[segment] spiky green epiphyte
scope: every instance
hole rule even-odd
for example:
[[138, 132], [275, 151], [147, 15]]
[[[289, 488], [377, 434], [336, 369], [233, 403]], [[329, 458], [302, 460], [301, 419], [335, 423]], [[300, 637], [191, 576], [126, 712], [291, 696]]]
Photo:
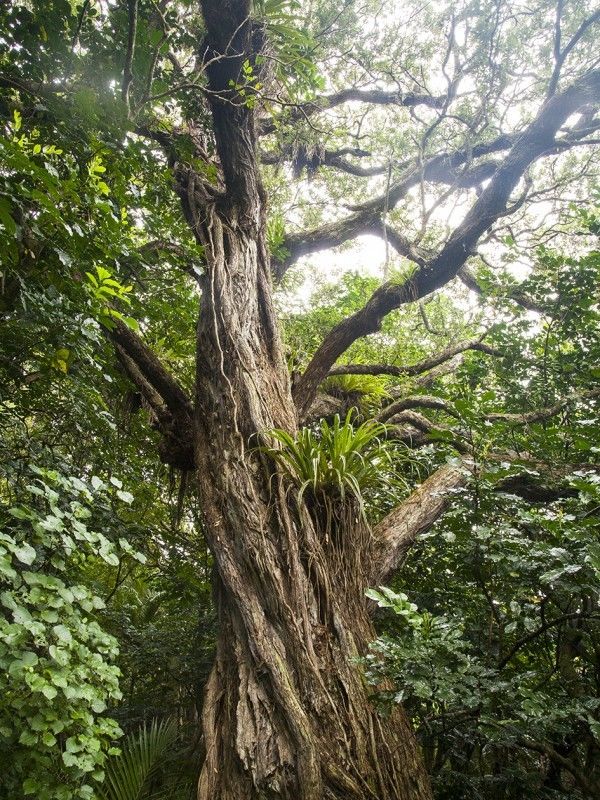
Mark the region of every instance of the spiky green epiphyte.
[[386, 437], [387, 426], [372, 421], [357, 425], [352, 422], [353, 412], [349, 411], [343, 422], [337, 414], [331, 425], [323, 419], [316, 431], [309, 427], [302, 428], [295, 437], [282, 430], [275, 429], [268, 432], [281, 446], [263, 448], [298, 488], [299, 501], [309, 489], [314, 496], [324, 495], [335, 496], [344, 501], [348, 494], [358, 501], [363, 512], [365, 495], [373, 495], [380, 491], [391, 491], [403, 484], [398, 465], [393, 459], [397, 454], [397, 445], [389, 442]]

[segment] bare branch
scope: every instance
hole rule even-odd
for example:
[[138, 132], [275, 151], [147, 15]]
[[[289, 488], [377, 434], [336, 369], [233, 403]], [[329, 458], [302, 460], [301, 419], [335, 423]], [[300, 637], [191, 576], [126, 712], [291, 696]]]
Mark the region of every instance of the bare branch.
[[403, 398], [393, 402], [384, 408], [377, 418], [378, 421], [385, 422], [401, 412], [416, 408], [425, 408], [433, 410], [441, 410], [454, 417], [459, 417], [458, 413], [445, 401], [438, 397], [426, 395], [416, 395]]
[[357, 374], [380, 375], [385, 374], [399, 377], [419, 375], [428, 371], [453, 358], [458, 354], [468, 350], [480, 351], [489, 355], [502, 356], [503, 352], [482, 342], [480, 338], [464, 341], [448, 347], [438, 353], [412, 365], [362, 364], [344, 364], [333, 366], [327, 374], [331, 375]]
[[556, 618], [545, 623], [538, 628], [517, 641], [511, 648], [507, 654], [499, 661], [498, 668], [501, 669], [508, 664], [520, 649], [530, 642], [534, 640], [551, 628], [564, 623], [570, 620], [579, 619], [589, 619], [600, 620], [600, 615], [583, 612], [574, 612], [572, 613], [564, 614]]
[[565, 120], [583, 106], [600, 99], [600, 69], [586, 74], [565, 91], [547, 100], [536, 118], [517, 140], [489, 183], [437, 255], [418, 268], [403, 283], [387, 282], [377, 289], [364, 307], [332, 329], [319, 348], [296, 386], [295, 399], [301, 414], [309, 407], [318, 386], [340, 355], [357, 339], [379, 330], [383, 319], [389, 312], [403, 304], [414, 302], [449, 282], [466, 262], [480, 237], [504, 212], [512, 192], [530, 164], [553, 147], [556, 134]]
[[521, 414], [517, 413], [492, 413], [485, 415], [485, 419], [492, 422], [505, 422], [517, 425], [526, 425], [549, 419], [559, 413], [570, 403], [577, 400], [586, 400], [593, 399], [600, 396], [600, 389], [593, 389], [585, 391], [572, 393], [548, 407], [527, 412]]
[[138, 0], [128, 0], [128, 36], [127, 49], [123, 73], [122, 86], [121, 94], [129, 114], [130, 108], [130, 93], [133, 76], [132, 68], [136, 42], [138, 13]]
[[[325, 166], [333, 167], [350, 174], [360, 177], [368, 177], [378, 175], [385, 171], [387, 167], [374, 166], [370, 167], [362, 167], [346, 160], [344, 156], [352, 156], [358, 158], [369, 157], [371, 153], [360, 148], [346, 147], [335, 150], [320, 149], [310, 152], [310, 162], [312, 167]], [[289, 160], [295, 165], [300, 154], [301, 159], [303, 154], [292, 146], [288, 146], [279, 151], [263, 151], [260, 155], [261, 163], [269, 165], [278, 165]], [[307, 161], [309, 155], [306, 151]]]
[[[173, 415], [182, 414], [191, 415], [192, 406], [190, 401], [183, 389], [163, 365], [151, 349], [146, 345], [142, 339], [122, 322], [117, 321], [113, 328], [107, 332], [108, 338], [124, 352], [135, 365], [145, 380], [162, 399]], [[152, 401], [149, 395], [148, 400]]]
[[426, 330], [433, 335], [438, 336], [443, 335], [443, 332], [435, 329], [431, 324], [426, 311], [426, 301], [423, 300], [418, 303], [419, 312], [421, 319]]
[[348, 102], [358, 102], [379, 105], [394, 105], [406, 107], [413, 107], [421, 105], [437, 108], [442, 107], [445, 101], [445, 96], [437, 97], [426, 94], [395, 92], [391, 91], [348, 88], [327, 96], [318, 97], [311, 101], [303, 104], [293, 106], [283, 118], [276, 121], [270, 120], [262, 120], [260, 124], [260, 134], [265, 135], [273, 132], [284, 122], [291, 124], [308, 118], [323, 111], [328, 110]]
[[[338, 246], [361, 235], [369, 233], [382, 236], [384, 231], [383, 216], [386, 208], [393, 208], [405, 197], [411, 189], [423, 182], [440, 183], [466, 188], [480, 185], [492, 176], [498, 164], [493, 161], [481, 163], [466, 171], [460, 172], [457, 167], [482, 156], [508, 149], [517, 139], [517, 135], [502, 135], [490, 142], [450, 153], [442, 153], [431, 158], [422, 164], [415, 162], [405, 169], [401, 178], [390, 185], [389, 191], [357, 207], [354, 213], [334, 223], [329, 223], [310, 231], [288, 235], [282, 245], [288, 255], [281, 262], [273, 264], [273, 270], [277, 279], [281, 279], [289, 267], [304, 255]], [[419, 263], [419, 258], [405, 238], [388, 226], [385, 235], [395, 238], [397, 244], [403, 244], [397, 251]], [[387, 164], [380, 172], [387, 172]]]
[[548, 86], [547, 95], [550, 96], [555, 93], [563, 66], [565, 61], [576, 45], [589, 28], [597, 23], [600, 19], [600, 9], [584, 20], [569, 41], [561, 51], [561, 20], [564, 4], [563, 0], [558, 0], [555, 26], [554, 53], [555, 66]]

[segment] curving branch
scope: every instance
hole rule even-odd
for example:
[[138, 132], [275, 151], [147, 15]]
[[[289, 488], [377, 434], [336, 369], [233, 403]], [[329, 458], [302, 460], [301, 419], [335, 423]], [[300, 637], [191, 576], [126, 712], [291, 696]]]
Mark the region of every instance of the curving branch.
[[417, 395], [402, 398], [391, 403], [383, 409], [377, 417], [378, 422], [386, 422], [399, 413], [417, 408], [424, 408], [432, 410], [439, 410], [459, 419], [459, 414], [444, 400], [438, 397], [426, 395]]
[[107, 336], [113, 343], [116, 355], [130, 381], [135, 385], [150, 413], [153, 427], [157, 428], [162, 436], [158, 448], [162, 462], [187, 472], [194, 468], [195, 457], [193, 447], [193, 413], [192, 404], [182, 388], [161, 363], [152, 350], [145, 344], [141, 338], [122, 323], [118, 322], [113, 329], [106, 331]]
[[[399, 179], [391, 184], [388, 191], [371, 200], [354, 207], [353, 213], [333, 223], [327, 223], [314, 229], [287, 235], [282, 245], [286, 257], [272, 263], [275, 280], [280, 280], [289, 268], [302, 256], [339, 246], [361, 235], [369, 234], [387, 238], [400, 254], [420, 265], [422, 257], [411, 243], [384, 223], [385, 212], [399, 204], [414, 187], [427, 183], [446, 185], [456, 189], [478, 188], [502, 169], [502, 162], [491, 160], [472, 163], [485, 156], [509, 150], [525, 137], [526, 133], [500, 134], [489, 142], [435, 155], [421, 164], [416, 160], [401, 165], [402, 171]], [[555, 155], [580, 145], [593, 144], [596, 140], [590, 137], [599, 127], [591, 122], [598, 109], [584, 102], [581, 120], [564, 136], [556, 138], [532, 158], [530, 163], [544, 156]], [[387, 173], [389, 164], [371, 168], [355, 166], [341, 158], [327, 157], [327, 150], [324, 156], [312, 155], [311, 170], [320, 165], [336, 166], [351, 174], [367, 177]], [[465, 269], [460, 274], [461, 279], [474, 291], [482, 293], [474, 276]], [[528, 308], [535, 305], [515, 289], [513, 300]], [[504, 208], [497, 218], [512, 213], [516, 208]], [[268, 163], [277, 163], [275, 156], [271, 156]], [[526, 195], [517, 202], [524, 202]]]
[[587, 73], [565, 90], [546, 101], [538, 115], [517, 140], [492, 178], [438, 254], [416, 269], [402, 282], [387, 282], [377, 289], [363, 308], [334, 327], [327, 335], [295, 387], [295, 399], [301, 415], [310, 405], [318, 386], [336, 361], [354, 341], [380, 329], [383, 318], [400, 305], [418, 300], [449, 282], [464, 265], [482, 234], [505, 212], [510, 196], [530, 164], [542, 155], [553, 149], [556, 135], [566, 119], [587, 104], [600, 101], [600, 70], [594, 70]]
[[492, 413], [485, 415], [484, 419], [493, 422], [505, 422], [516, 426], [527, 425], [546, 420], [551, 418], [559, 413], [573, 401], [594, 399], [600, 396], [600, 389], [586, 390], [588, 391], [573, 392], [558, 401], [551, 406], [522, 413]]
[[[469, 454], [473, 450], [465, 439], [465, 431], [432, 421], [414, 410], [418, 408], [442, 411], [460, 421], [460, 415], [449, 402], [437, 397], [425, 395], [416, 395], [398, 399], [383, 409], [376, 419], [381, 422], [391, 422], [388, 436], [404, 441], [412, 447], [419, 447], [428, 443], [435, 434], [443, 434], [458, 453]], [[574, 401], [593, 399], [600, 396], [600, 388], [582, 392], [572, 393], [551, 406], [523, 413], [489, 413], [480, 418], [489, 422], [504, 422], [514, 426], [523, 426], [550, 419]], [[523, 477], [513, 476], [501, 484], [501, 490], [507, 491], [532, 498], [554, 499], [558, 496], [567, 496], [570, 491], [561, 489], [559, 495], [556, 488], [545, 485], [528, 486]]]
[[419, 93], [407, 93], [374, 89], [347, 88], [332, 94], [318, 97], [306, 103], [294, 105], [277, 120], [264, 119], [260, 122], [259, 131], [261, 135], [273, 133], [283, 123], [293, 124], [325, 111], [349, 102], [357, 102], [378, 105], [393, 105], [405, 107], [427, 106], [433, 108], [442, 108], [446, 101], [446, 96], [435, 96]]
[[600, 21], [600, 9], [597, 10], [583, 21], [563, 49], [561, 49], [561, 42], [562, 34], [561, 29], [562, 3], [558, 3], [555, 27], [554, 48], [554, 56], [555, 64], [546, 95], [550, 96], [554, 94], [558, 85], [563, 65], [570, 54], [579, 41], [589, 29]]
[[599, 783], [590, 780], [583, 770], [578, 767], [573, 761], [560, 754], [557, 750], [549, 745], [545, 742], [540, 742], [527, 737], [522, 737], [516, 742], [521, 746], [538, 753], [544, 756], [571, 774], [575, 781], [583, 791], [586, 794], [591, 798], [596, 798], [600, 789]]
[[394, 415], [390, 420], [390, 425], [387, 430], [387, 437], [403, 442], [413, 449], [423, 446], [429, 443], [435, 438], [441, 437], [459, 453], [463, 455], [470, 455], [474, 452], [472, 446], [467, 443], [465, 433], [461, 431], [442, 424], [433, 422], [423, 415], [411, 410], [406, 410]]
[[600, 620], [600, 614], [589, 613], [585, 612], [571, 612], [573, 613], [564, 614], [543, 624], [535, 630], [529, 633], [520, 639], [513, 645], [505, 656], [501, 658], [498, 664], [498, 669], [503, 669], [512, 659], [518, 651], [553, 627], [560, 625], [568, 621], [579, 619], [585, 620], [587, 619], [596, 620]]
[[479, 351], [489, 355], [502, 356], [502, 351], [484, 343], [480, 338], [467, 340], [448, 347], [438, 353], [411, 365], [365, 364], [341, 364], [333, 366], [328, 372], [328, 376], [352, 374], [403, 376], [415, 376], [427, 372], [444, 363], [451, 360], [457, 355], [469, 350]]
[[[384, 237], [383, 217], [386, 211], [394, 207], [405, 198], [409, 191], [423, 182], [428, 183], [446, 184], [464, 188], [478, 186], [493, 175], [497, 167], [497, 162], [491, 161], [478, 164], [467, 170], [460, 171], [460, 167], [483, 156], [509, 149], [519, 139], [517, 134], [499, 136], [490, 142], [451, 152], [445, 152], [432, 157], [421, 164], [416, 161], [405, 167], [399, 179], [391, 184], [385, 193], [356, 207], [353, 213], [340, 220], [309, 231], [288, 235], [282, 245], [287, 254], [283, 260], [274, 263], [273, 270], [276, 279], [281, 279], [289, 267], [304, 255], [338, 246], [357, 237], [368, 233]], [[400, 253], [419, 263], [419, 258], [410, 252], [411, 245], [402, 244], [402, 248], [397, 248]], [[397, 236], [399, 242], [406, 242], [399, 233], [391, 234], [388, 226], [385, 233], [389, 239], [391, 235]], [[390, 239], [390, 244], [396, 248], [396, 242]], [[382, 168], [382, 173], [388, 170], [387, 165]]]
[[[119, 320], [111, 330], [107, 331], [108, 337], [118, 349], [128, 357], [155, 394], [162, 399], [167, 409], [174, 415], [191, 415], [192, 405], [184, 390], [163, 365], [155, 354], [138, 335]], [[156, 397], [149, 394], [147, 398], [152, 405], [157, 403]]]

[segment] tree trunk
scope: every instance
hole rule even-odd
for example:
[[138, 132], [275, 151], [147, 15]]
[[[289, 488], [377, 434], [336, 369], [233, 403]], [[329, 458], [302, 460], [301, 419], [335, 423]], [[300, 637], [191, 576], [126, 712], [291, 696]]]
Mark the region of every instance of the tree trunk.
[[198, 341], [195, 451], [200, 493], [208, 540], [215, 559], [215, 591], [219, 628], [216, 662], [207, 687], [203, 723], [207, 756], [200, 781], [199, 800], [362, 798], [421, 800], [430, 797], [429, 785], [410, 725], [400, 708], [387, 720], [380, 719], [369, 703], [368, 692], [355, 661], [374, 637], [364, 598], [370, 540], [358, 514], [351, 514], [340, 536], [322, 537], [306, 505], [298, 503], [294, 490], [286, 486], [260, 448], [261, 434], [276, 426], [294, 432], [296, 417], [270, 293], [269, 266], [265, 245], [262, 201], [253, 206], [208, 209], [200, 229], [209, 267], [204, 280]]
[[400, 708], [385, 722], [373, 711], [356, 660], [374, 637], [364, 599], [370, 539], [359, 515], [346, 507], [346, 528], [329, 537], [321, 535], [309, 508], [283, 480], [260, 446], [267, 431], [277, 427], [293, 433], [298, 425], [272, 297], [269, 258], [266, 245], [265, 200], [257, 168], [254, 112], [239, 84], [244, 82], [243, 66], [250, 64], [260, 78], [260, 64], [254, 57], [264, 43], [262, 29], [251, 21], [249, 0], [200, 0], [208, 34], [202, 49], [206, 63], [215, 138], [224, 190], [210, 186], [197, 174], [180, 166], [177, 176], [184, 212], [204, 250], [205, 266], [198, 332], [194, 446], [198, 485], [207, 538], [215, 561], [214, 585], [219, 629], [216, 660], [206, 691], [203, 720], [206, 755], [199, 786], [199, 800], [323, 800], [327, 798], [394, 800], [430, 800], [429, 783], [409, 723]]

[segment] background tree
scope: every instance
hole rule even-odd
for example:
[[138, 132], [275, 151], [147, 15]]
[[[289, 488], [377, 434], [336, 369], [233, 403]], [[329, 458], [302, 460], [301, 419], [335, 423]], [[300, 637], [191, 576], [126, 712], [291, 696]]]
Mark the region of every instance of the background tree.
[[[5, 364], [15, 392], [48, 392], [39, 376], [83, 372], [74, 396], [98, 386], [94, 371], [114, 353], [122, 370], [117, 385], [126, 377], [152, 420], [162, 461], [194, 476], [203, 532], [214, 559], [213, 585], [218, 628], [217, 653], [204, 701], [204, 760], [199, 797], [430, 797], [429, 783], [404, 711], [396, 706], [385, 722], [373, 707], [356, 663], [374, 635], [364, 588], [390, 578], [415, 540], [447, 510], [449, 493], [463, 487], [484, 458], [537, 459], [513, 431], [566, 413], [587, 418], [598, 391], [552, 362], [557, 323], [548, 321], [539, 382], [511, 377], [498, 397], [477, 397], [477, 377], [456, 371], [465, 352], [500, 357], [503, 325], [493, 346], [485, 341], [491, 321], [501, 323], [520, 306], [547, 313], [545, 302], [505, 272], [541, 244], [568, 231], [572, 187], [593, 184], [600, 74], [594, 61], [593, 34], [599, 15], [584, 3], [528, 8], [503, 2], [432, 10], [390, 5], [315, 4], [305, 21], [294, 3], [159, 3], [130, 0], [123, 5], [38, 3], [34, 10], [15, 2], [5, 8], [1, 82], [7, 114], [1, 219], [7, 235], [4, 316], [9, 344]], [[384, 277], [351, 284], [343, 305], [308, 319], [309, 338], [292, 318], [287, 357], [272, 290], [301, 256], [343, 245], [364, 234], [379, 236], [385, 244]], [[395, 493], [373, 490], [370, 532], [361, 486], [343, 453], [358, 451], [383, 430], [321, 425], [321, 438], [333, 442], [321, 473], [307, 477], [284, 466], [302, 443], [312, 448], [319, 439], [297, 430], [358, 404], [362, 414], [388, 423], [389, 448], [366, 451], [385, 474], [393, 453], [410, 479], [405, 449], [438, 440], [440, 458], [452, 447], [465, 463], [427, 462], [432, 474], [396, 508], [388, 508]], [[493, 320], [474, 313], [465, 323], [443, 299], [435, 315], [422, 301], [457, 278], [497, 306]], [[453, 370], [472, 390], [463, 402], [427, 391]], [[482, 451], [476, 422], [508, 424], [512, 446], [501, 436]], [[366, 388], [342, 375], [388, 376], [390, 380]], [[42, 305], [58, 298], [66, 311], [64, 328]], [[311, 180], [294, 196], [288, 177], [305, 173]], [[36, 424], [43, 429], [44, 409], [34, 408]], [[20, 349], [23, 329], [31, 333], [28, 349]], [[553, 272], [550, 255], [536, 274]], [[39, 320], [53, 321], [40, 338]], [[65, 400], [59, 387], [50, 402]], [[517, 479], [520, 494], [532, 492]]]

